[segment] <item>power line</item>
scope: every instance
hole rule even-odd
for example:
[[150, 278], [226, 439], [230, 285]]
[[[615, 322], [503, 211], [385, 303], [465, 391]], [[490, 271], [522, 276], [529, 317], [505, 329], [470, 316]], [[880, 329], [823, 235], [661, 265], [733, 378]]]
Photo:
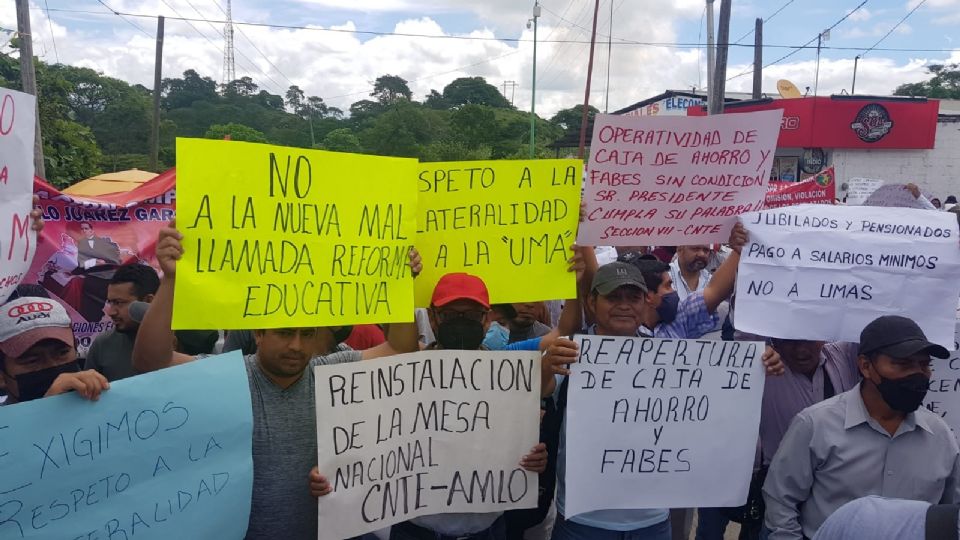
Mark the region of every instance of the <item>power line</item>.
[[[282, 86], [265, 71], [259, 68], [256, 63], [241, 51], [238, 54], [247, 61], [248, 65], [253, 67], [253, 72], [258, 72], [263, 75], [278, 89], [282, 89]], [[222, 38], [226, 39], [225, 34], [211, 22], [206, 23]], [[204, 16], [190, 0], [185, 0], [188, 4], [200, 17]], [[224, 84], [231, 82], [231, 81], [225, 79]], [[222, 53], [226, 54], [225, 50], [221, 49]]]
[[54, 32], [52, 24], [52, 20], [49, 13], [49, 8], [47, 0], [44, 0], [44, 4], [47, 12], [46, 17], [48, 21], [48, 26], [50, 30], [52, 43], [54, 48], [56, 61], [58, 64], [60, 63], [59, 58]]
[[[832, 25], [820, 33], [802, 46], [790, 52], [774, 61], [763, 66], [763, 70], [792, 56], [800, 51], [809, 47], [815, 41], [819, 40], [821, 35], [833, 29], [843, 22], [866, 4], [870, 0], [863, 0], [858, 6], [846, 14]], [[753, 67], [752, 68], [727, 79], [727, 82], [746, 75], [752, 73]], [[818, 45], [817, 49], [828, 49]], [[834, 48], [834, 50], [840, 50], [843, 48]]]
[[[445, 75], [481, 65], [514, 55], [519, 53], [519, 49], [502, 55], [450, 70], [421, 77], [406, 82], [410, 84], [421, 82], [440, 76]], [[327, 101], [347, 97], [351, 97], [361, 95], [368, 95], [373, 88], [373, 85], [369, 85], [366, 90], [333, 96], [326, 98]]]
[[882, 37], [872, 46], [861, 53], [861, 57], [873, 50], [882, 42], [888, 37], [904, 22], [928, 0], [921, 0], [915, 7], [902, 18]]
[[[248, 37], [240, 28], [237, 28], [238, 33], [262, 56], [276, 72], [284, 78], [290, 85], [294, 85], [294, 82], [282, 72], [256, 44], [253, 40]], [[226, 14], [219, 2], [217, 0], [213, 0], [214, 3], [222, 13]]]
[[[381, 36], [482, 41], [492, 41], [512, 43], [532, 43], [533, 39], [469, 36], [421, 34], [335, 29], [262, 23], [242, 22], [233, 21], [235, 25], [241, 25], [285, 29], [293, 29], [328, 32], [371, 34]], [[645, 42], [614, 37], [614, 45], [692, 49], [699, 48], [707, 48], [707, 43], [681, 42]], [[959, 48], [885, 48], [877, 47], [872, 50], [884, 52], [956, 52]], [[778, 49], [792, 49], [796, 52], [807, 49], [816, 49], [816, 45], [810, 46], [812, 42], [816, 41], [816, 37], [802, 45], [772, 44], [764, 44], [763, 48]], [[99, 15], [104, 15], [104, 12], [51, 8], [51, 12]], [[180, 17], [165, 17], [169, 20], [208, 22], [224, 24], [225, 20], [214, 20]], [[590, 40], [544, 40], [538, 39], [538, 43], [554, 43], [589, 44]], [[820, 50], [851, 51], [862, 51], [863, 47], [822, 46]], [[155, 19], [157, 15], [135, 14], [119, 12], [114, 14], [131, 17]], [[755, 44], [729, 44], [729, 46], [753, 49]], [[342, 53], [347, 51], [330, 51], [336, 53]], [[781, 60], [769, 63], [768, 66], [781, 61]], [[154, 36], [147, 34], [152, 40]]]
[[[132, 26], [151, 39], [155, 39], [156, 38], [134, 22], [126, 18], [122, 13], [115, 10], [109, 6], [102, 0], [96, 0], [113, 14], [119, 17]], [[48, 7], [47, 11], [62, 12], [79, 12], [93, 14], [101, 14], [100, 12], [90, 11], [56, 9], [49, 9]]]
[[[789, 0], [773, 13], [767, 17], [763, 19], [763, 23], [767, 23], [775, 17], [787, 7], [792, 4], [796, 0]], [[743, 40], [755, 32], [755, 28], [751, 28], [750, 30], [733, 43], [738, 44]]]

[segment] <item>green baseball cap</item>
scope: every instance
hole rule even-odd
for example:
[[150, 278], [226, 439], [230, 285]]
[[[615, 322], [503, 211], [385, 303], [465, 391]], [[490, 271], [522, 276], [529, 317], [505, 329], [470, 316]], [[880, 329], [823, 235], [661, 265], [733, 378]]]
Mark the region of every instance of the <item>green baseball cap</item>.
[[648, 292], [643, 276], [639, 269], [635, 266], [631, 264], [622, 262], [613, 262], [600, 267], [596, 273], [593, 280], [591, 290], [605, 296], [611, 293], [618, 288], [624, 286], [630, 286], [638, 288], [645, 293]]

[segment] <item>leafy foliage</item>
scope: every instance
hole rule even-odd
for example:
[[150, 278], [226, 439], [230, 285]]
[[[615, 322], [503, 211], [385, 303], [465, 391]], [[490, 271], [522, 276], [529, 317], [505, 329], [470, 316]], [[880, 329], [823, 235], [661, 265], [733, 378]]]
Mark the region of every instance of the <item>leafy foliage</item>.
[[[517, 110], [481, 76], [455, 79], [441, 91], [432, 90], [422, 102], [415, 101], [405, 78], [386, 74], [375, 79], [370, 97], [351, 104], [347, 115], [318, 96], [310, 96], [297, 86], [291, 86], [281, 95], [271, 94], [247, 76], [222, 85], [192, 69], [179, 76], [162, 79], [159, 149], [160, 166], [163, 170], [175, 164], [176, 137], [225, 138], [307, 148], [315, 147], [335, 151], [411, 157], [432, 161], [527, 158], [529, 154], [530, 113]], [[40, 123], [43, 137], [48, 180], [62, 187], [101, 172], [147, 167], [152, 110], [152, 90], [103, 75], [88, 68], [37, 63]], [[549, 121], [536, 117], [537, 157], [552, 157], [547, 145], [571, 130], [579, 128], [579, 107], [562, 111]], [[0, 53], [0, 85], [20, 89], [19, 63], [15, 58]]]

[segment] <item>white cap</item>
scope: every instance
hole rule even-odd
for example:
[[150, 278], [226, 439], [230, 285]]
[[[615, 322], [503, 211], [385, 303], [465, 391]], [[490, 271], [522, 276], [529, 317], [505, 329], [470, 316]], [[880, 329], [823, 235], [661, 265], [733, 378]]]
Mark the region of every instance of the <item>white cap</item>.
[[74, 338], [71, 328], [71, 320], [65, 308], [56, 300], [40, 297], [22, 297], [0, 306], [0, 350], [4, 355], [14, 358], [21, 356], [30, 348], [40, 341], [47, 339], [55, 339], [74, 346]]

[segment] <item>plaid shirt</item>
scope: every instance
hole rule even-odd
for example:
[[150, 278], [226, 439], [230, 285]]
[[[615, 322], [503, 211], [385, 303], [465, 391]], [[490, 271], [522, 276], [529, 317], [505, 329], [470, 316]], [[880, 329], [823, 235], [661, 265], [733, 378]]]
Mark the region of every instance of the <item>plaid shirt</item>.
[[[657, 338], [690, 339], [697, 339], [716, 328], [719, 319], [717, 315], [708, 312], [702, 290], [690, 294], [680, 301], [674, 322], [657, 324], [652, 335]], [[645, 328], [640, 329], [649, 335], [649, 331]]]

